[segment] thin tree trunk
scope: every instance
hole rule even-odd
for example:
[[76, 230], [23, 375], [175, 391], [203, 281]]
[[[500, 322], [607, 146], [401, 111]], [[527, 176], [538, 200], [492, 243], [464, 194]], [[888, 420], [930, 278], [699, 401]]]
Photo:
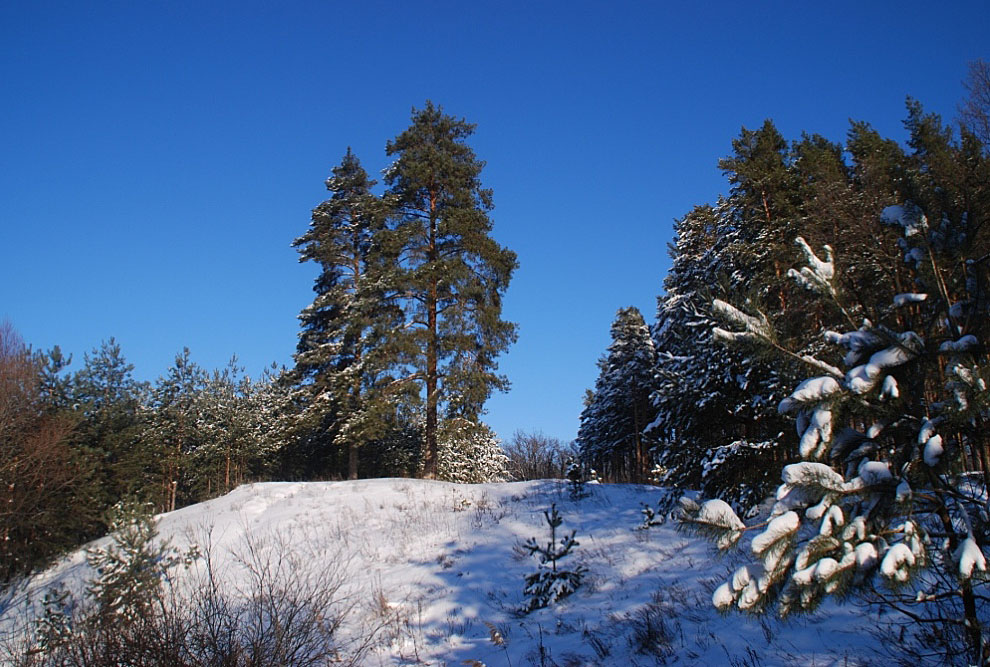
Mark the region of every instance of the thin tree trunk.
[[348, 444], [348, 480], [354, 480], [358, 479], [358, 445], [353, 441]]
[[430, 283], [428, 289], [427, 304], [427, 339], [426, 362], [426, 411], [424, 465], [424, 478], [435, 479], [437, 475], [437, 403], [438, 367], [437, 323], [438, 279], [436, 272], [436, 224], [436, 197], [431, 192], [428, 249], [428, 260], [431, 266]]

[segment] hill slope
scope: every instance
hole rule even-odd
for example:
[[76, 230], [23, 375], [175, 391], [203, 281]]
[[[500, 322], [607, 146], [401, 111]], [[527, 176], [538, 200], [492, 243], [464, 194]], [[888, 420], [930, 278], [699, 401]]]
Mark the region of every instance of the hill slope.
[[[875, 658], [869, 624], [856, 608], [827, 607], [822, 613], [786, 623], [738, 615], [721, 616], [711, 607], [711, 591], [733, 566], [729, 559], [714, 559], [708, 543], [680, 533], [668, 525], [638, 531], [643, 503], [655, 504], [661, 489], [628, 485], [589, 485], [590, 496], [573, 502], [564, 483], [549, 481], [467, 486], [419, 480], [385, 479], [326, 483], [269, 483], [244, 486], [226, 496], [158, 517], [160, 536], [182, 550], [194, 543], [208, 554], [227, 591], [245, 591], [252, 571], [339, 584], [336, 608], [343, 620], [338, 633], [346, 654], [366, 645], [359, 662], [368, 665], [448, 664], [523, 665], [637, 665], [666, 664], [810, 665], [861, 664]], [[536, 571], [538, 562], [519, 547], [529, 537], [545, 543], [550, 537], [543, 513], [555, 502], [563, 518], [562, 531], [575, 530], [579, 545], [560, 566], [582, 564], [589, 570], [582, 588], [558, 605], [522, 616], [524, 576]], [[93, 574], [80, 551], [31, 582], [31, 599], [39, 600], [43, 588], [57, 583], [80, 593]], [[4, 622], [13, 625], [34, 604], [10, 606]], [[190, 579], [204, 572], [205, 558], [180, 576]]]

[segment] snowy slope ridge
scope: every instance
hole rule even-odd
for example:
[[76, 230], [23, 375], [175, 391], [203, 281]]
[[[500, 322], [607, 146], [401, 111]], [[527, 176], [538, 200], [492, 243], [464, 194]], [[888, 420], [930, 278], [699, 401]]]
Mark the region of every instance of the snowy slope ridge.
[[[826, 607], [817, 615], [784, 622], [736, 614], [720, 615], [712, 606], [712, 591], [735, 565], [734, 559], [714, 559], [709, 543], [677, 532], [670, 524], [640, 531], [642, 503], [656, 504], [661, 488], [629, 485], [589, 485], [590, 496], [572, 502], [565, 484], [555, 481], [462, 485], [419, 480], [382, 479], [347, 482], [258, 484], [241, 487], [226, 496], [157, 517], [161, 537], [182, 550], [194, 543], [210, 554], [229, 591], [239, 590], [248, 571], [250, 551], [273, 563], [278, 556], [294, 567], [336, 572], [343, 582], [340, 595], [346, 614], [339, 633], [344, 645], [357, 646], [374, 632], [373, 645], [359, 661], [368, 665], [647, 665], [658, 664], [727, 665], [862, 664], [875, 657], [869, 623], [853, 608]], [[582, 563], [589, 572], [582, 587], [562, 603], [521, 616], [523, 578], [539, 565], [519, 547], [530, 536], [546, 543], [549, 535], [543, 513], [554, 502], [563, 517], [562, 531], [576, 530], [579, 545], [559, 566]], [[46, 587], [58, 584], [81, 593], [92, 574], [81, 550], [33, 580], [29, 597], [34, 603], [10, 606], [3, 622], [9, 631], [42, 596]], [[194, 577], [201, 561], [179, 577]]]

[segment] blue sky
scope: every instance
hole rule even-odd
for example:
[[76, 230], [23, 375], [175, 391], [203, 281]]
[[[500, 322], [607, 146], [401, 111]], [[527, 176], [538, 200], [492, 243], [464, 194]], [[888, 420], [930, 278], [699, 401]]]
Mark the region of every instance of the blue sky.
[[584, 388], [592, 387], [616, 309], [635, 304], [651, 321], [665, 272], [674, 219], [727, 189], [716, 165], [740, 130], [772, 118], [790, 140], [806, 129], [841, 141], [851, 118], [869, 121], [884, 134], [903, 140], [904, 99], [909, 94], [946, 118], [953, 118], [968, 60], [990, 59], [990, 10], [985, 2], [707, 2], [315, 2], [279, 7], [267, 2], [7, 2], [0, 6], [0, 311], [36, 349], [58, 344], [81, 360], [84, 353], [114, 335], [141, 379], [155, 379], [185, 345], [206, 368], [220, 367], [235, 353], [253, 376], [272, 361], [289, 365], [298, 329], [297, 314], [310, 300], [315, 268], [298, 263], [290, 242], [306, 230], [311, 209], [328, 195], [322, 183], [350, 145], [372, 174], [386, 167], [384, 144], [408, 126], [411, 109], [430, 99], [479, 126], [471, 144], [487, 165], [482, 180], [495, 194], [495, 237], [519, 255], [520, 265], [505, 299], [505, 316], [521, 325], [519, 341], [500, 362], [514, 389], [490, 400], [487, 421], [505, 438], [518, 428], [569, 439], [575, 436]]

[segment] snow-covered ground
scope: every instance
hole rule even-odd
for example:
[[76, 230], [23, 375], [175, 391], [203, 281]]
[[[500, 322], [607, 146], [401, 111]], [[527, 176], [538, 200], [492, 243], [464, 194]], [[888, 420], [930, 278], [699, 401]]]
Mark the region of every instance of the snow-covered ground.
[[[564, 482], [544, 481], [468, 486], [403, 478], [346, 482], [253, 484], [239, 488], [226, 496], [159, 516], [159, 534], [181, 550], [195, 543], [208, 552], [230, 591], [238, 591], [253, 563], [281, 561], [295, 571], [331, 572], [342, 581], [339, 609], [347, 611], [339, 637], [353, 647], [374, 633], [374, 646], [360, 661], [368, 665], [641, 665], [664, 664], [715, 665], [849, 665], [877, 661], [871, 618], [855, 607], [826, 606], [818, 614], [786, 622], [737, 614], [721, 615], [711, 605], [712, 590], [725, 579], [735, 560], [714, 556], [710, 544], [666, 525], [638, 531], [643, 503], [655, 504], [661, 489], [630, 485], [588, 485], [589, 496], [572, 502]], [[579, 545], [559, 566], [584, 565], [588, 570], [583, 587], [557, 605], [522, 616], [524, 577], [536, 571], [539, 562], [520, 547], [531, 536], [545, 544], [549, 533], [543, 513], [555, 502], [563, 518], [562, 531], [576, 530]], [[44, 587], [57, 582], [80, 593], [92, 573], [81, 550], [34, 580], [31, 599], [38, 600]], [[17, 605], [8, 615], [18, 614], [23, 619], [25, 605]], [[189, 572], [205, 567], [203, 558]]]

